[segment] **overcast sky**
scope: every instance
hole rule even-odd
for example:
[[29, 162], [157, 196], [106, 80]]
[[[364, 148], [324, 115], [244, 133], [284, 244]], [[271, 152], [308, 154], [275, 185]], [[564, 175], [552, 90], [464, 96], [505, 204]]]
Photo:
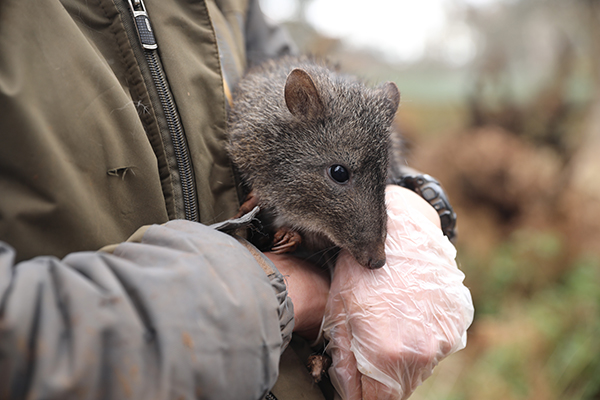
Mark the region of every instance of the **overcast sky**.
[[[451, 10], [453, 5], [464, 3], [483, 5], [503, 0], [356, 0], [313, 0], [307, 11], [307, 17], [313, 26], [324, 34], [334, 37], [342, 38], [350, 44], [358, 46], [371, 46], [383, 51], [393, 61], [415, 61], [422, 56], [428, 42], [442, 42], [441, 48], [446, 58], [459, 64], [468, 60], [474, 55], [475, 47], [471, 33], [467, 26], [449, 17], [447, 11]], [[296, 0], [260, 0], [263, 11], [271, 18], [277, 21], [288, 19], [293, 15], [296, 5]]]

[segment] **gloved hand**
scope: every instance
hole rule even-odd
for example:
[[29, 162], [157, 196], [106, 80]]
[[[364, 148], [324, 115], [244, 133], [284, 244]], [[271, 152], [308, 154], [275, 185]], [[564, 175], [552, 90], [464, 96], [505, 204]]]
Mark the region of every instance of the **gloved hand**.
[[325, 338], [330, 341], [327, 348], [333, 362], [329, 372], [332, 382], [343, 399], [406, 399], [432, 373], [433, 369], [444, 357], [465, 347], [467, 329], [472, 322], [474, 311], [470, 292], [463, 284], [464, 274], [456, 267], [454, 247], [435, 224], [414, 208], [407, 189], [390, 186], [385, 194], [388, 207], [388, 235], [386, 243], [386, 266], [377, 270], [368, 270], [361, 266], [346, 252], [340, 254], [333, 276], [323, 327]]

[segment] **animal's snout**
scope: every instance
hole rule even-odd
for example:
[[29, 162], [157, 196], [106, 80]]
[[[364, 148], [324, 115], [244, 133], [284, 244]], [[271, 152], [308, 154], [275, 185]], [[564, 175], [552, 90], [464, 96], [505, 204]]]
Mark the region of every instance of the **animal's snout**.
[[361, 254], [362, 258], [357, 258], [362, 265], [367, 268], [372, 269], [378, 269], [384, 266], [386, 261], [385, 246], [384, 242], [380, 242], [369, 246], [367, 251], [366, 251]]
[[385, 257], [381, 258], [379, 258], [373, 259], [375, 258], [370, 258], [367, 263], [367, 267], [370, 269], [378, 269], [384, 266], [386, 261]]

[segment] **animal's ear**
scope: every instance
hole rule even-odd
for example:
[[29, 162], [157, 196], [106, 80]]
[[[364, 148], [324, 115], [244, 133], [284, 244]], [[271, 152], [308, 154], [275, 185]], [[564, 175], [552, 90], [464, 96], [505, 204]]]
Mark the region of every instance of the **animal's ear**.
[[315, 84], [313, 80], [306, 71], [296, 68], [288, 76], [285, 85], [284, 94], [286, 104], [289, 110], [294, 116], [312, 119], [317, 119], [324, 116], [324, 106]]
[[400, 94], [399, 90], [397, 86], [394, 82], [386, 82], [381, 89], [383, 92], [384, 96], [390, 100], [394, 116], [397, 111], [399, 106], [400, 100]]

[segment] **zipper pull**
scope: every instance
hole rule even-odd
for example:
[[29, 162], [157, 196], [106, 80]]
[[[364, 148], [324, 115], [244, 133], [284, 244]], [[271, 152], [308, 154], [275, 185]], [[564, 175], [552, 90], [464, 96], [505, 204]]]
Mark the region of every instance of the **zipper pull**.
[[139, 38], [143, 48], [145, 49], [152, 50], [157, 49], [158, 46], [153, 33], [148, 15], [143, 0], [128, 0], [129, 5], [132, 12]]

